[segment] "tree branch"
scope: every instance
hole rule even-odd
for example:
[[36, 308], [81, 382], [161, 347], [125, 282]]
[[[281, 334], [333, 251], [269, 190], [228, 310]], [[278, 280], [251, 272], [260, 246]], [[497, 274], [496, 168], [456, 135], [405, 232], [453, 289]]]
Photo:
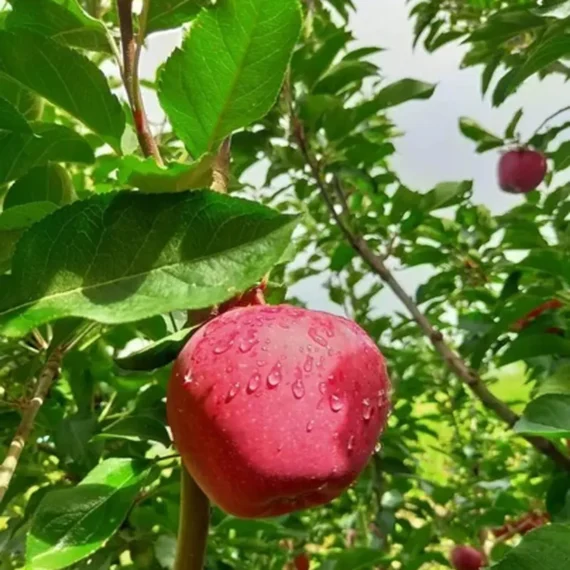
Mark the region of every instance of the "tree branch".
[[0, 467], [0, 502], [1, 502], [8, 488], [17, 466], [24, 447], [32, 431], [36, 416], [46, 397], [50, 388], [57, 377], [59, 373], [64, 352], [64, 348], [57, 348], [49, 357], [40, 374], [34, 394], [26, 409], [4, 461]]
[[146, 24], [149, 5], [149, 0], [144, 0], [140, 21], [140, 26], [137, 38], [135, 38], [133, 27], [132, 6], [133, 0], [117, 0], [123, 58], [122, 74], [125, 87], [131, 108], [137, 136], [141, 149], [146, 157], [153, 157], [160, 166], [164, 165], [158, 146], [151, 132], [142, 97], [139, 78], [139, 68], [140, 56], [146, 31]]
[[227, 137], [222, 143], [214, 162], [212, 173], [212, 180], [211, 190], [221, 193], [227, 193], [229, 181], [229, 172], [231, 156], [230, 149], [231, 151], [231, 137]]
[[[337, 211], [329, 192], [329, 186], [321, 172], [319, 165], [312, 155], [308, 146], [303, 126], [296, 116], [292, 113], [293, 133], [301, 152], [310, 170], [325, 203], [340, 229], [351, 246], [362, 259], [388, 286], [403, 304], [449, 368], [477, 397], [485, 407], [491, 410], [511, 428], [518, 421], [519, 416], [489, 390], [477, 372], [469, 368], [463, 359], [445, 341], [441, 333], [436, 330], [395, 278], [385, 263], [383, 258], [372, 251], [365, 240], [352, 231]], [[524, 438], [533, 445], [538, 451], [552, 459], [559, 466], [570, 472], [570, 458], [564, 454], [551, 442], [545, 438], [528, 436]]]

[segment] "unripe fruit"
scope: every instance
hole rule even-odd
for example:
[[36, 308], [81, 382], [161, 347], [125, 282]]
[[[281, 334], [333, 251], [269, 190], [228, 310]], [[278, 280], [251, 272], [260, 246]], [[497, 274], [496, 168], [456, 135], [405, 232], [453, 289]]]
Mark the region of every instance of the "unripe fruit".
[[209, 322], [192, 337], [175, 362], [168, 389], [167, 404], [168, 419], [176, 446], [187, 469], [208, 497], [225, 511], [236, 516], [249, 518], [274, 516], [327, 503], [338, 496], [355, 480], [372, 454], [389, 412], [388, 394], [390, 387], [384, 359], [375, 344], [356, 323], [328, 314], [283, 305], [274, 307], [260, 306], [234, 309]]
[[498, 170], [499, 184], [502, 190], [511, 193], [527, 193], [537, 188], [544, 179], [547, 171], [547, 164], [545, 156], [541, 153], [537, 151], [523, 148], [507, 152], [501, 157]]
[[456, 546], [451, 553], [451, 563], [456, 570], [480, 570], [485, 565], [485, 557], [481, 551], [469, 546]]

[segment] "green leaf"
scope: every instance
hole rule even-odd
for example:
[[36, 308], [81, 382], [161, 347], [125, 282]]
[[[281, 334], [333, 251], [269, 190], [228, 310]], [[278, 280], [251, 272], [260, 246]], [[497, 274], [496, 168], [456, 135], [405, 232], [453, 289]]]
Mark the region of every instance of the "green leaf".
[[459, 123], [460, 130], [463, 135], [477, 143], [477, 152], [482, 152], [503, 146], [505, 141], [486, 130], [477, 123], [471, 119], [466, 117], [461, 117]]
[[331, 270], [336, 272], [341, 271], [349, 264], [356, 255], [354, 249], [350, 246], [344, 242], [340, 242], [333, 253], [331, 258], [330, 265]]
[[26, 120], [24, 116], [19, 112], [17, 108], [4, 98], [0, 97], [0, 131], [8, 131], [13, 133], [17, 133], [29, 135], [33, 134], [32, 128]]
[[78, 415], [74, 415], [65, 418], [57, 427], [55, 434], [54, 441], [59, 452], [64, 458], [69, 459], [85, 470], [92, 468], [97, 462], [98, 454], [94, 448], [88, 445], [89, 441], [95, 433], [97, 428], [97, 420], [93, 417], [82, 417]]
[[218, 3], [212, 9], [203, 11], [194, 22], [192, 31], [186, 38], [181, 49], [177, 49], [169, 59], [160, 73], [158, 94], [162, 105], [167, 114], [176, 133], [186, 145], [193, 157], [197, 158], [208, 152], [216, 150], [221, 141], [234, 131], [261, 118], [271, 109], [278, 95], [301, 25], [300, 7], [297, 0], [227, 0]]
[[503, 559], [493, 566], [493, 570], [560, 570], [570, 565], [570, 542], [567, 538], [570, 534], [570, 525], [560, 524], [554, 524], [542, 527], [527, 534], [517, 546], [507, 553]]
[[31, 121], [39, 120], [43, 112], [44, 104], [43, 100], [38, 96], [22, 86], [11, 78], [4, 74], [0, 73], [0, 93], [2, 98], [8, 101], [23, 115], [26, 120]]
[[550, 394], [541, 396], [529, 403], [524, 412], [522, 418], [514, 425], [514, 430], [518, 433], [529, 435], [539, 435], [547, 437], [562, 438], [570, 437], [570, 395], [556, 394]]
[[439, 184], [433, 189], [422, 197], [421, 202], [419, 206], [422, 211], [432, 211], [458, 204], [464, 200], [471, 193], [473, 182], [467, 180], [459, 182], [444, 182]]
[[121, 368], [125, 370], [136, 371], [152, 371], [167, 365], [175, 359], [196, 330], [196, 328], [185, 328], [151, 344], [137, 352], [115, 360], [116, 364]]
[[505, 138], [509, 139], [513, 139], [515, 136], [517, 127], [523, 115], [523, 110], [521, 107], [515, 114], [507, 127], [505, 131]]
[[0, 272], [7, 269], [17, 243], [24, 232], [30, 226], [55, 210], [56, 206], [48, 202], [38, 202], [14, 207], [0, 213]]
[[346, 60], [340, 62], [330, 69], [316, 84], [313, 89], [314, 94], [335, 94], [343, 92], [360, 84], [367, 78], [377, 76], [378, 72], [378, 67], [370, 62], [364, 61], [358, 61]]
[[552, 157], [555, 164], [555, 168], [557, 172], [562, 171], [566, 169], [570, 166], [570, 141], [564, 141], [559, 147], [553, 154]]
[[94, 161], [94, 154], [92, 149], [85, 139], [71, 129], [60, 125], [44, 123], [36, 123], [32, 125], [35, 134], [29, 135], [18, 133], [0, 132], [0, 184], [19, 178], [33, 168], [46, 164], [50, 161], [65, 162], [73, 162], [89, 164]]
[[198, 309], [218, 304], [251, 287], [277, 263], [289, 242], [296, 220], [255, 203], [206, 191], [156, 195], [127, 192], [103, 194], [62, 208], [30, 229], [20, 241], [14, 255], [12, 275], [0, 283], [0, 333], [10, 336], [18, 336], [43, 323], [69, 316], [78, 316], [110, 324], [134, 321], [177, 309]]
[[409, 78], [406, 78], [395, 82], [385, 87], [381, 90], [369, 101], [367, 101], [353, 108], [354, 115], [354, 119], [357, 124], [377, 114], [381, 111], [391, 107], [399, 105], [412, 100], [420, 100], [429, 99], [435, 91], [436, 85]]
[[509, 363], [536, 357], [557, 355], [566, 357], [570, 357], [570, 340], [550, 334], [531, 334], [529, 335], [520, 335], [511, 343], [501, 358], [501, 365], [505, 365]]
[[339, 553], [335, 553], [326, 557], [330, 560], [334, 561], [333, 570], [364, 570], [381, 563], [388, 557], [381, 550], [361, 547], [359, 548], [352, 548]]
[[31, 170], [23, 177], [18, 180], [11, 186], [4, 199], [4, 208], [6, 209], [25, 204], [41, 201], [49, 202], [59, 206], [71, 203], [76, 197], [72, 182], [70, 177], [66, 170], [59, 164], [50, 163], [44, 166], [38, 167]]
[[162, 443], [167, 448], [171, 443], [170, 438], [163, 423], [154, 418], [146, 416], [131, 416], [119, 420], [106, 427], [92, 438], [93, 442], [108, 439], [124, 439], [134, 441], [140, 441], [144, 442], [149, 441]]
[[213, 155], [205, 155], [200, 159], [190, 164], [172, 163], [161, 168], [153, 158], [142, 159], [132, 155], [123, 158], [119, 171], [119, 181], [149, 193], [178, 192], [193, 189], [211, 186]]
[[177, 28], [188, 22], [192, 21], [198, 14], [202, 8], [211, 4], [209, 0], [152, 0], [149, 5], [146, 30], [147, 34], [163, 30]]
[[21, 31], [15, 34], [0, 30], [0, 70], [39, 95], [65, 110], [82, 122], [115, 148], [119, 150], [121, 137], [125, 128], [125, 116], [118, 99], [111, 92], [105, 76], [95, 64], [79, 53], [48, 38], [32, 33]]
[[6, 28], [11, 31], [25, 30], [37, 33], [51, 38], [63, 44], [88, 50], [112, 53], [104, 24], [100, 21], [88, 15], [80, 6], [77, 0], [28, 0], [12, 0], [12, 10], [8, 15], [6, 21]]
[[488, 21], [473, 32], [469, 37], [469, 42], [490, 41], [494, 44], [499, 44], [519, 35], [524, 32], [535, 28], [544, 26], [547, 22], [545, 19], [535, 14], [529, 10], [506, 10], [493, 15]]
[[47, 570], [58, 570], [81, 560], [99, 549], [119, 528], [148, 477], [147, 463], [130, 459], [107, 459], [95, 468], [80, 484], [73, 488], [54, 491], [45, 496], [34, 516], [27, 541], [26, 560], [28, 568]]
[[521, 66], [513, 69], [506, 74], [499, 83], [493, 97], [493, 104], [497, 106], [503, 103], [509, 95], [515, 92], [518, 87], [528, 78], [569, 54], [570, 34], [561, 33], [548, 37], [531, 50]]

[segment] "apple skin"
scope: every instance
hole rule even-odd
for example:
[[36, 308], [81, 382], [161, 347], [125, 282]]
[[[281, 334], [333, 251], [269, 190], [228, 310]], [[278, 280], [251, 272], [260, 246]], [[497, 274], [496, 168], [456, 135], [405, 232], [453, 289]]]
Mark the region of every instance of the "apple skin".
[[473, 547], [467, 546], [456, 546], [451, 553], [451, 563], [456, 570], [480, 570], [485, 565], [485, 557], [483, 553]]
[[225, 313], [206, 324], [191, 338], [175, 362], [168, 388], [167, 413], [175, 444], [187, 469], [207, 496], [224, 511], [242, 518], [270, 517], [328, 503], [351, 485], [369, 460], [388, 418], [390, 384], [384, 359], [373, 340], [354, 322], [325, 313], [282, 305], [238, 308]]
[[499, 162], [498, 172], [499, 184], [502, 190], [506, 192], [515, 194], [526, 193], [536, 189], [545, 178], [547, 171], [547, 162], [545, 156], [538, 151], [522, 148], [506, 152], [502, 157]]

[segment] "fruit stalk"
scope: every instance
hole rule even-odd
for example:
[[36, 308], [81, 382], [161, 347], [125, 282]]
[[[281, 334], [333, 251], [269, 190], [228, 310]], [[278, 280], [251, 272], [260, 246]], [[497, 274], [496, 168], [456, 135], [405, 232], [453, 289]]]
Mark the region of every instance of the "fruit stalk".
[[204, 566], [209, 524], [210, 505], [207, 498], [189, 474], [182, 462], [181, 467], [181, 504], [178, 540], [176, 558], [173, 570], [202, 570]]
[[[293, 104], [289, 93], [289, 105], [291, 116], [293, 134], [302, 155], [309, 168], [328, 210], [349, 243], [355, 251], [362, 259], [388, 286], [406, 307], [420, 328], [453, 373], [473, 392], [486, 408], [490, 409], [511, 428], [519, 420], [519, 416], [489, 390], [477, 372], [469, 368], [465, 362], [445, 341], [441, 333], [437, 331], [396, 279], [386, 265], [383, 258], [372, 251], [365, 240], [354, 232], [347, 221], [350, 216], [350, 211], [337, 212], [329, 189], [329, 185], [324, 179], [320, 165], [313, 156], [309, 148], [303, 125], [294, 112]], [[570, 472], [570, 458], [559, 450], [553, 443], [543, 437], [527, 436], [524, 438], [541, 453], [548, 457], [563, 469]]]

